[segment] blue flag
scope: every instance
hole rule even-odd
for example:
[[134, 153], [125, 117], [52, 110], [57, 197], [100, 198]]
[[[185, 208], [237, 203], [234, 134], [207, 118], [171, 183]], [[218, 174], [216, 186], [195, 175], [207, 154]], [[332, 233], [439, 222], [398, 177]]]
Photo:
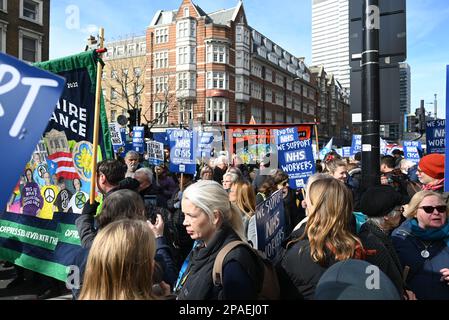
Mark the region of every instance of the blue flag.
[[327, 144], [320, 152], [320, 159], [324, 159], [325, 155], [331, 151], [332, 150], [333, 138], [334, 137], [332, 137]]

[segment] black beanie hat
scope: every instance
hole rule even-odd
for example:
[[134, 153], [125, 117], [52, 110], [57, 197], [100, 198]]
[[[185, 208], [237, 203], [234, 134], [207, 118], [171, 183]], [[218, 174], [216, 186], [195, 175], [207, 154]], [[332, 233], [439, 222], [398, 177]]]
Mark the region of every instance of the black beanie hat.
[[406, 203], [403, 198], [393, 187], [387, 185], [381, 185], [368, 188], [363, 194], [361, 198], [360, 203], [361, 212], [369, 217], [382, 217], [390, 213], [396, 206], [400, 206]]

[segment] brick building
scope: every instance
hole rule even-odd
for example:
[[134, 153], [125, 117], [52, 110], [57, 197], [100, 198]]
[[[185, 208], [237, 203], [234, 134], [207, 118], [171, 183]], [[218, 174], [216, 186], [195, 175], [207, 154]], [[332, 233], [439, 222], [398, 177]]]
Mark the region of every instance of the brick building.
[[302, 59], [291, 54], [248, 24], [242, 1], [236, 7], [207, 14], [199, 7], [188, 0], [184, 0], [176, 11], [158, 11], [153, 18], [147, 30], [147, 62], [145, 92], [147, 116], [156, 120], [156, 126], [164, 128], [188, 123], [190, 119], [208, 124], [229, 122], [248, 123], [253, 115], [257, 123], [312, 122], [317, 114], [318, 93], [316, 80]]
[[28, 62], [37, 62], [49, 60], [49, 38], [50, 0], [0, 0], [0, 52], [3, 52]]

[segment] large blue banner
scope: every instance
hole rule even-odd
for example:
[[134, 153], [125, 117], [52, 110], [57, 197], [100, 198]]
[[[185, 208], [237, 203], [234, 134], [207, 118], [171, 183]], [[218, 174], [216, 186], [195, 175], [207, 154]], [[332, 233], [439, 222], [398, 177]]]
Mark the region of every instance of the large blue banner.
[[445, 120], [434, 120], [430, 121], [427, 121], [426, 126], [426, 136], [427, 154], [436, 153], [445, 153]]
[[[0, 211], [4, 209], [19, 178], [32, 153], [46, 128], [58, 101], [64, 89], [65, 79], [32, 66], [7, 55], [0, 53], [0, 149], [8, 155], [1, 157], [2, 177], [0, 181]], [[34, 194], [34, 199], [38, 198], [36, 186], [30, 183], [29, 192]], [[42, 199], [38, 206], [42, 207]]]
[[351, 156], [353, 156], [357, 153], [362, 151], [362, 136], [360, 135], [353, 135], [352, 137], [351, 152]]
[[257, 249], [265, 253], [266, 257], [274, 263], [278, 262], [281, 257], [282, 249], [281, 244], [285, 236], [285, 214], [283, 200], [283, 194], [281, 190], [274, 193], [262, 203], [259, 204], [256, 209], [257, 243]]
[[308, 179], [315, 171], [315, 163], [313, 153], [311, 140], [299, 140], [297, 130], [296, 128], [288, 128], [284, 129], [276, 130], [276, 139], [278, 154], [278, 162], [281, 169], [289, 175], [289, 186], [293, 189], [304, 188]]
[[169, 168], [170, 172], [174, 172], [191, 174], [195, 174], [196, 170], [195, 155], [195, 149], [196, 141], [194, 132], [190, 130], [178, 129], [168, 129], [167, 132], [170, 142], [170, 163]]
[[198, 157], [202, 158], [203, 159], [209, 159], [211, 156], [212, 151], [213, 147], [214, 137], [214, 133], [212, 132], [208, 132], [200, 131], [202, 132], [198, 132], [198, 147], [197, 149], [198, 153]]
[[404, 158], [411, 161], [415, 163], [419, 163], [420, 159], [420, 152], [422, 152], [422, 149], [421, 142], [417, 141], [403, 141], [403, 146]]
[[347, 146], [349, 147], [342, 147], [342, 156], [345, 158], [347, 158], [351, 157], [351, 147]]

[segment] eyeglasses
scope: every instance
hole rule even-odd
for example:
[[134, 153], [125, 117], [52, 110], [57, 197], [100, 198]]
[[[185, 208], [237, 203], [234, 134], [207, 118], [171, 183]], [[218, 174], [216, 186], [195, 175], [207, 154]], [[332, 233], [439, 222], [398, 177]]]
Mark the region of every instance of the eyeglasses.
[[446, 212], [447, 208], [447, 206], [445, 205], [441, 205], [437, 206], [422, 206], [417, 208], [422, 209], [428, 214], [429, 214], [433, 213], [436, 208], [437, 212], [442, 213]]
[[400, 213], [401, 213], [401, 214], [405, 211], [403, 207], [400, 208], [396, 210], [393, 210]]

